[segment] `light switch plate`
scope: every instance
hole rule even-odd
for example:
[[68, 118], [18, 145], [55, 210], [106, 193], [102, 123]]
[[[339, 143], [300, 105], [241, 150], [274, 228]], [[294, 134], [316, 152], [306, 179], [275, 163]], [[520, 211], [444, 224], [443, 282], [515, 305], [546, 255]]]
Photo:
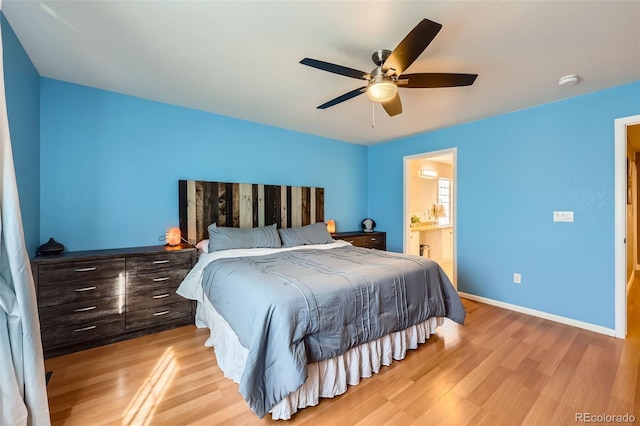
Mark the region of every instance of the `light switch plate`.
[[556, 222], [573, 222], [574, 220], [574, 212], [572, 211], [554, 211], [553, 214], [553, 221]]

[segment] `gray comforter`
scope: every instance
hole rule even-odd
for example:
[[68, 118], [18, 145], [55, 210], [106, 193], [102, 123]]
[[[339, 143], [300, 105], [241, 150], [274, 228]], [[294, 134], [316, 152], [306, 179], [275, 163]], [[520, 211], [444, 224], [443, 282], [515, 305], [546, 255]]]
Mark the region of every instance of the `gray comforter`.
[[240, 385], [240, 392], [257, 415], [262, 417], [287, 395], [302, 385], [306, 379], [306, 364], [337, 356], [358, 345], [438, 316], [447, 317], [462, 324], [466, 314], [459, 298], [446, 275], [436, 263], [426, 258], [348, 246], [327, 250], [304, 249], [261, 256], [218, 259], [205, 268], [202, 282], [206, 297], [235, 331], [241, 344], [248, 349], [248, 357]]

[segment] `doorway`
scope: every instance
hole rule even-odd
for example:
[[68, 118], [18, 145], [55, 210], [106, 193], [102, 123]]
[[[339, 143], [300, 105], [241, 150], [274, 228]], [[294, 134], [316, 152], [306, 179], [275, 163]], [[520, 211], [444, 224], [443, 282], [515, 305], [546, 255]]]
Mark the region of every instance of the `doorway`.
[[[628, 160], [630, 152], [640, 151], [640, 141], [631, 141], [636, 137], [640, 137], [640, 133], [636, 136], [636, 131], [640, 129], [640, 115], [616, 119], [615, 122], [614, 170], [615, 180], [615, 193], [614, 197], [615, 209], [615, 292], [615, 335], [619, 338], [625, 338], [627, 330], [628, 282], [634, 282], [628, 279], [630, 269], [628, 265], [632, 265], [631, 275], [635, 275], [638, 261], [635, 257], [637, 241], [636, 232], [628, 234], [627, 230], [634, 227], [634, 220], [633, 207], [629, 210], [628, 201], [632, 206], [635, 202], [628, 198], [635, 196], [637, 205], [637, 192], [634, 196], [633, 185], [633, 170], [633, 166]], [[633, 142], [638, 142], [637, 150], [633, 148]], [[631, 255], [634, 259], [628, 259]], [[633, 247], [628, 246], [633, 243]]]
[[431, 258], [439, 264], [450, 279], [455, 288], [457, 288], [456, 213], [457, 208], [456, 197], [456, 148], [423, 153], [404, 157], [403, 253]]

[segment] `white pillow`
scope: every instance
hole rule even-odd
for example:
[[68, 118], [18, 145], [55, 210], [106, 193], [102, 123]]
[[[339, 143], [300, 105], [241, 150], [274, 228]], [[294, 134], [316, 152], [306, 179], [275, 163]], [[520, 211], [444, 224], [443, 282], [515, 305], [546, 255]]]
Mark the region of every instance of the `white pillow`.
[[196, 244], [196, 247], [200, 253], [208, 253], [209, 251], [209, 239], [206, 239], [201, 241]]

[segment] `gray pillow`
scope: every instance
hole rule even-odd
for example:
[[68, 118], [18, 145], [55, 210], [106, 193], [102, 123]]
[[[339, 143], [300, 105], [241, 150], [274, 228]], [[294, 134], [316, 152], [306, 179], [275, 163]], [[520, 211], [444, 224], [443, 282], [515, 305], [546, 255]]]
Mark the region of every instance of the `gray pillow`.
[[290, 247], [304, 245], [333, 243], [333, 239], [327, 229], [327, 224], [320, 222], [317, 223], [295, 228], [279, 229], [280, 237], [281, 238], [283, 247]]
[[254, 228], [217, 227], [215, 223], [208, 226], [209, 236], [209, 252], [230, 249], [263, 248], [281, 248], [281, 243], [280, 238], [276, 228], [276, 224]]

